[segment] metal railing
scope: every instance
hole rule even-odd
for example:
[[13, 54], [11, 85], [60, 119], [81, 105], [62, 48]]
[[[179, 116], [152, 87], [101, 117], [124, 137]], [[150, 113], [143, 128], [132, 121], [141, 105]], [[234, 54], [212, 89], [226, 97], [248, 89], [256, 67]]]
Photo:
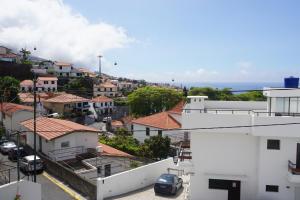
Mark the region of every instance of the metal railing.
[[193, 113], [197, 112], [199, 113], [218, 114], [230, 114], [245, 115], [264, 116], [273, 116], [277, 117], [286, 116], [296, 117], [300, 117], [300, 113], [290, 112], [276, 112], [260, 111], [245, 109], [184, 109], [182, 110], [186, 113], [190, 113], [193, 112]]
[[288, 163], [288, 168], [289, 172], [290, 172], [295, 175], [300, 175], [300, 168], [297, 168], [296, 164], [289, 160]]
[[48, 156], [53, 160], [55, 161], [58, 160], [63, 160], [69, 158], [74, 157], [79, 154], [85, 153], [86, 151], [86, 149], [82, 146], [78, 146], [76, 147], [71, 147], [59, 149], [53, 150], [48, 152]]

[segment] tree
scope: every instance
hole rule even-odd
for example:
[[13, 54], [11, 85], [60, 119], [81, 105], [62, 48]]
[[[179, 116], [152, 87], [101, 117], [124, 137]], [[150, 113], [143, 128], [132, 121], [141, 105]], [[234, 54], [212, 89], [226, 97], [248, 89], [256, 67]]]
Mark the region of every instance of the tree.
[[188, 90], [185, 86], [183, 89], [183, 96], [186, 97], [188, 96]]
[[8, 102], [10, 102], [19, 103], [20, 101], [18, 94], [19, 92], [20, 82], [16, 79], [12, 77], [8, 76], [4, 76], [6, 77], [0, 77], [0, 98], [3, 98], [3, 101]]
[[170, 142], [170, 138], [167, 136], [163, 137], [159, 135], [155, 136], [151, 136], [149, 139], [145, 139], [144, 143], [143, 145], [145, 146], [144, 149], [147, 149], [150, 158], [157, 159], [167, 158], [169, 154], [171, 141]]
[[124, 136], [128, 136], [132, 135], [131, 132], [129, 132], [126, 128], [120, 127], [122, 128], [117, 128], [115, 132], [116, 135]]
[[182, 93], [180, 93], [173, 89], [158, 87], [152, 87], [148, 86], [146, 87], [140, 88], [136, 90], [128, 96], [128, 104], [130, 108], [131, 113], [136, 116], [143, 116], [152, 114], [171, 109], [173, 107], [179, 102], [183, 99]]
[[92, 96], [93, 90], [93, 83], [92, 79], [88, 78], [81, 77], [76, 79], [71, 80], [68, 84], [64, 85], [64, 91], [66, 91], [66, 92], [81, 96], [85, 96], [87, 97]]
[[22, 64], [31, 64], [30, 60], [29, 62], [29, 57], [31, 53], [30, 51], [25, 48], [22, 48], [20, 51], [20, 52], [22, 55], [22, 59], [21, 60]]

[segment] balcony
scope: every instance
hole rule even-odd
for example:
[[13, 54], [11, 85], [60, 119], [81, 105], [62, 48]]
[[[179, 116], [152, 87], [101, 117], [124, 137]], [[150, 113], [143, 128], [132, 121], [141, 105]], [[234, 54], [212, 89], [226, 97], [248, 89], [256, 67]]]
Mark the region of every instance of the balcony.
[[300, 183], [300, 168], [297, 168], [296, 165], [297, 164], [295, 164], [291, 161], [289, 159], [288, 164], [288, 178], [289, 182], [294, 183]]

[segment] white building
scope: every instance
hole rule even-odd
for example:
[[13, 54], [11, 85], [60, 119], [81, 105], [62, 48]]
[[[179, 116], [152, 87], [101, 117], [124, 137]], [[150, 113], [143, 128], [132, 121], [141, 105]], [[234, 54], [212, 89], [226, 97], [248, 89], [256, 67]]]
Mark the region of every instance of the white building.
[[33, 91], [33, 81], [31, 80], [24, 80], [20, 82], [20, 91], [23, 92], [29, 92]]
[[73, 68], [73, 65], [71, 63], [59, 62], [55, 61], [57, 62], [54, 62], [54, 70], [57, 76], [64, 77], [69, 77]]
[[113, 99], [103, 96], [97, 96], [99, 97], [95, 97], [90, 101], [92, 101], [93, 107], [96, 112], [101, 115], [102, 114], [108, 114], [113, 112], [114, 108], [114, 104]]
[[[88, 149], [95, 149], [98, 145], [98, 130], [93, 128], [72, 122], [71, 121], [52, 118], [38, 117], [36, 121], [37, 133], [37, 149], [47, 155], [52, 159], [57, 161], [60, 160], [65, 160], [75, 158], [76, 155], [87, 152]], [[26, 142], [29, 146], [33, 147], [34, 137], [33, 132], [33, 120], [32, 119], [21, 122], [23, 132], [26, 131]]]
[[11, 103], [3, 103], [2, 106], [0, 102], [0, 119], [3, 120], [4, 128], [5, 126], [6, 131], [8, 134], [12, 132], [19, 131], [21, 130], [20, 122], [33, 118], [33, 107], [27, 106]]
[[131, 130], [133, 133], [133, 137], [137, 139], [140, 142], [144, 142], [144, 140], [157, 135], [166, 136], [170, 137], [172, 143], [182, 141], [184, 140], [183, 134], [181, 131], [175, 130], [181, 128], [181, 114], [183, 103], [184, 102], [180, 102], [180, 103], [170, 110], [168, 111], [158, 113], [148, 116], [138, 118], [131, 121]]
[[36, 88], [37, 86], [37, 91], [44, 92], [42, 91], [49, 92], [56, 92], [57, 90], [57, 81], [58, 81], [57, 77], [38, 77], [37, 79], [37, 83]]
[[95, 97], [100, 96], [115, 97], [119, 96], [118, 87], [115, 85], [109, 82], [104, 82], [106, 83], [102, 83], [98, 85], [94, 85], [93, 88], [93, 96]]
[[300, 116], [299, 118], [300, 104], [299, 100], [300, 94], [300, 89], [282, 90], [268, 88], [264, 93], [267, 97], [267, 102], [216, 101], [209, 101], [204, 99], [207, 97], [195, 96], [188, 97], [189, 103], [186, 105], [182, 115], [182, 129], [190, 129], [193, 173], [191, 177], [191, 199], [198, 200], [226, 199], [231, 200], [291, 200], [300, 199]]

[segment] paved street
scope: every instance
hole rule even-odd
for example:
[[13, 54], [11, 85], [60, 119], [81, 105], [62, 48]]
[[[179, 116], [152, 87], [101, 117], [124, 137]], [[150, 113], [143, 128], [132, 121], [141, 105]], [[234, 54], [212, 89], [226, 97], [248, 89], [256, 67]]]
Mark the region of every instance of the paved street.
[[[44, 174], [41, 174], [37, 175], [37, 182], [41, 184], [42, 188], [42, 200], [71, 200], [73, 199], [70, 195], [65, 192], [59, 187], [47, 178], [46, 177]], [[13, 166], [17, 166], [17, 164], [16, 162], [12, 162], [7, 159], [7, 155], [2, 155], [0, 152], [0, 160], [2, 160], [7, 165]], [[16, 181], [17, 179], [17, 171], [15, 168], [11, 173], [11, 181]], [[30, 180], [34, 178], [32, 177], [25, 176], [21, 171], [20, 175], [21, 173], [20, 177], [25, 180]], [[1, 165], [0, 167], [1, 169]]]
[[156, 195], [154, 191], [153, 186], [151, 186], [123, 195], [117, 196], [119, 197], [110, 198], [110, 200], [164, 200], [168, 199], [185, 200], [187, 186], [189, 181], [189, 177], [185, 176], [183, 177], [182, 177], [184, 182], [183, 183], [183, 188], [177, 192], [177, 195], [173, 196], [166, 196]]

